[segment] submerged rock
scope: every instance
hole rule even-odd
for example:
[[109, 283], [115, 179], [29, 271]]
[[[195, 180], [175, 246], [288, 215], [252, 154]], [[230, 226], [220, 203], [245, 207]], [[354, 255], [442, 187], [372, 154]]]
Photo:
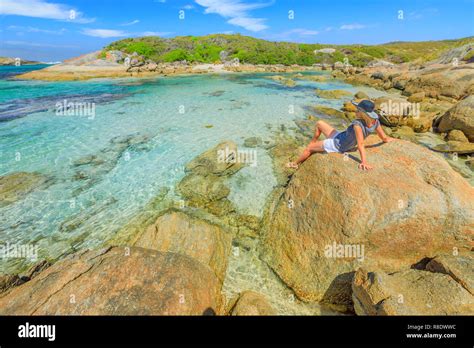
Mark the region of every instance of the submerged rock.
[[238, 149], [236, 144], [231, 141], [225, 141], [206, 151], [195, 158], [187, 164], [185, 170], [194, 174], [207, 175], [211, 174], [219, 176], [226, 176], [231, 175], [243, 168], [245, 164], [238, 161]]
[[364, 99], [370, 99], [368, 95], [364, 92], [363, 91], [359, 91], [354, 95], [355, 99], [363, 100]]
[[368, 159], [375, 169], [365, 173], [358, 169], [354, 154], [343, 156], [339, 154], [313, 155], [295, 172], [284, 190], [271, 205], [264, 219], [262, 235], [262, 256], [286, 284], [294, 290], [298, 297], [306, 301], [320, 301], [340, 305], [350, 310], [352, 302], [350, 294], [351, 273], [362, 265], [368, 265], [391, 273], [425, 256], [433, 256], [444, 250], [470, 248], [468, 240], [474, 221], [474, 189], [439, 156], [420, 146], [404, 141], [398, 141], [381, 145], [375, 135], [366, 139]]
[[412, 269], [390, 274], [379, 272], [372, 272], [368, 273], [364, 269], [360, 269], [356, 272], [352, 286], [355, 312], [359, 315], [447, 315], [474, 314], [474, 297], [454, 280], [449, 275]]
[[134, 246], [166, 252], [172, 252], [187, 255], [210, 267], [222, 283], [224, 279], [227, 267], [228, 259], [231, 247], [231, 235], [222, 230], [219, 226], [210, 223], [206, 221], [194, 218], [182, 212], [172, 210], [165, 213], [161, 216], [140, 235], [137, 238], [133, 243]]
[[115, 168], [120, 159], [125, 155], [130, 157], [130, 154], [126, 151], [139, 151], [146, 150], [146, 143], [149, 141], [150, 137], [145, 134], [135, 133], [126, 135], [116, 136], [110, 140], [110, 145], [102, 149], [96, 153], [83, 156], [75, 160], [72, 164], [75, 168], [75, 172], [73, 175], [73, 179], [77, 181], [83, 181], [84, 185], [77, 188], [72, 194], [76, 196], [97, 183], [106, 175]]
[[45, 175], [35, 172], [16, 172], [0, 176], [0, 208], [11, 204], [23, 199], [30, 193], [36, 190], [45, 188], [51, 183], [51, 179]]
[[258, 147], [262, 145], [262, 139], [259, 137], [249, 137], [244, 140], [244, 146], [247, 147], [253, 148]]
[[275, 76], [270, 76], [269, 78], [274, 81], [278, 82], [287, 87], [294, 87], [296, 86], [296, 82], [293, 80], [283, 76], [277, 75]]
[[223, 299], [220, 293], [221, 283], [208, 267], [187, 256], [169, 252], [167, 253], [139, 248], [120, 248], [116, 247], [95, 251], [81, 251], [55, 263], [33, 279], [8, 291], [0, 299], [0, 314], [5, 315], [199, 315], [212, 311], [218, 314], [223, 314]]
[[304, 75], [300, 76], [294, 76], [301, 80], [304, 80], [316, 82], [326, 82], [332, 77], [329, 75]]
[[264, 296], [256, 292], [252, 291], [243, 291], [239, 296], [231, 310], [230, 313], [233, 316], [253, 316], [272, 315], [276, 315], [276, 311], [272, 307]]
[[189, 174], [180, 181], [177, 186], [177, 192], [187, 201], [187, 205], [207, 209], [212, 213], [218, 215], [223, 215], [232, 211], [234, 211], [234, 207], [227, 198], [230, 194], [230, 190], [225, 182], [225, 178], [215, 175], [201, 175]]
[[327, 99], [340, 99], [344, 97], [348, 97], [353, 95], [351, 92], [343, 90], [325, 90], [317, 89], [315, 92], [319, 97]]
[[343, 118], [344, 119], [346, 117], [344, 113], [340, 111], [333, 108], [328, 107], [320, 105], [318, 105], [313, 107], [314, 111], [319, 114], [327, 115], [335, 117]]

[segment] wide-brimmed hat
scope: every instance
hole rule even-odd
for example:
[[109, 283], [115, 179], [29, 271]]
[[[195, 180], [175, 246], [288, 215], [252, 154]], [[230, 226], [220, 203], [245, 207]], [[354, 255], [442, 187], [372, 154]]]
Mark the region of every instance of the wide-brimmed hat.
[[351, 101], [352, 104], [356, 106], [359, 110], [363, 112], [373, 119], [379, 119], [378, 113], [374, 112], [375, 106], [375, 105], [372, 101], [368, 100], [363, 100], [358, 103], [354, 101]]

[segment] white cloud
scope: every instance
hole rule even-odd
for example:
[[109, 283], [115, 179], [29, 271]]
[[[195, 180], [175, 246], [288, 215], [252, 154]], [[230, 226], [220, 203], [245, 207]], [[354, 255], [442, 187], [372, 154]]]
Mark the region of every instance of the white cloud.
[[409, 13], [407, 17], [407, 19], [422, 19], [426, 17], [430, 17], [433, 16], [438, 15], [439, 12], [438, 9], [434, 8], [428, 8], [420, 11], [414, 11]]
[[366, 25], [358, 24], [345, 24], [340, 27], [341, 30], [353, 30], [366, 28]]
[[17, 31], [17, 33], [23, 32], [42, 33], [49, 34], [60, 35], [67, 31], [66, 29], [62, 28], [58, 30], [49, 30], [32, 27], [28, 26], [29, 27], [11, 25], [7, 28], [8, 30]]
[[229, 20], [228, 19], [228, 23], [234, 25], [242, 27], [248, 30], [253, 32], [257, 32], [265, 29], [269, 27], [262, 23], [266, 20], [264, 19], [259, 18], [243, 17], [236, 17]]
[[265, 39], [272, 40], [282, 41], [286, 41], [303, 42], [310, 38], [310, 37], [318, 35], [320, 33], [319, 31], [301, 28], [297, 28], [291, 30], [275, 34], [269, 35], [266, 36]]
[[189, 10], [194, 9], [194, 6], [190, 4], [183, 6], [182, 9]]
[[5, 41], [4, 43], [5, 45], [20, 46], [40, 47], [51, 48], [78, 48], [78, 46], [68, 45], [58, 45], [46, 43], [31, 42], [19, 41]]
[[157, 36], [162, 37], [167, 36], [172, 34], [172, 32], [161, 32], [147, 31], [142, 33], [138, 36]]
[[319, 33], [318, 31], [305, 29], [300, 29], [300, 28], [298, 29], [294, 29], [288, 32], [291, 36], [291, 34], [296, 34], [302, 36], [311, 36], [318, 35]]
[[205, 7], [205, 14], [217, 14], [225, 18], [230, 18], [227, 22], [230, 24], [242, 27], [250, 31], [257, 32], [268, 28], [268, 26], [264, 24], [265, 18], [254, 18], [250, 15], [250, 11], [273, 5], [273, 2], [265, 3], [246, 3], [241, 0], [195, 0], [195, 2], [201, 6]]
[[121, 24], [121, 26], [130, 26], [136, 24], [137, 24], [141, 21], [137, 19], [135, 20]]
[[62, 20], [81, 23], [88, 23], [94, 21], [94, 19], [90, 19], [83, 17], [83, 13], [72, 7], [61, 4], [47, 2], [43, 0], [2, 0], [0, 7], [0, 15], [13, 15], [49, 19]]
[[82, 33], [89, 36], [103, 38], [107, 38], [120, 37], [129, 36], [129, 34], [121, 30], [103, 29], [83, 29]]

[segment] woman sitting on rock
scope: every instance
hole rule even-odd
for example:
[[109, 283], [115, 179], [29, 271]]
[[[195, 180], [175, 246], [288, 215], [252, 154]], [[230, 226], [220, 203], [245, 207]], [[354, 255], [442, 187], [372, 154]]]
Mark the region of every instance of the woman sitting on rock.
[[[297, 161], [288, 163], [286, 167], [297, 169], [300, 163], [304, 162], [308, 158], [314, 153], [319, 152], [331, 153], [332, 152], [343, 153], [355, 150], [356, 148], [360, 151], [361, 162], [358, 167], [363, 170], [369, 170], [374, 168], [367, 163], [364, 144], [364, 140], [372, 133], [376, 132], [383, 142], [386, 143], [393, 141], [395, 139], [386, 136], [380, 124], [378, 115], [374, 111], [375, 106], [373, 102], [369, 100], [363, 100], [358, 103], [352, 102], [357, 108], [356, 118], [346, 130], [342, 132], [336, 130], [326, 122], [320, 120], [316, 124], [316, 131], [311, 141]], [[322, 132], [327, 139], [321, 141], [317, 141]]]

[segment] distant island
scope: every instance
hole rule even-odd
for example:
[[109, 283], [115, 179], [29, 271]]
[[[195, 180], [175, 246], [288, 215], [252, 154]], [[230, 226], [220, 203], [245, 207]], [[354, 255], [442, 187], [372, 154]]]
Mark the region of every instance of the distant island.
[[19, 61], [19, 65], [29, 65], [46, 64], [38, 61], [36, 61], [24, 60], [20, 58], [21, 59], [16, 58], [6, 57], [0, 57], [0, 66], [11, 66], [18, 65], [17, 61], [18, 63]]

